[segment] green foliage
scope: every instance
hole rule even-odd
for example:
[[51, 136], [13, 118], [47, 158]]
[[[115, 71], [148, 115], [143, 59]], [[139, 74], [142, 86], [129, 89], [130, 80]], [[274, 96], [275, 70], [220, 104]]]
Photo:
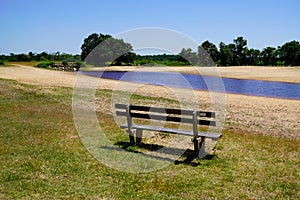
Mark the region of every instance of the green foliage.
[[259, 63], [263, 63], [259, 61], [261, 60], [261, 54], [259, 50], [251, 48], [252, 49], [246, 49], [246, 65], [257, 66], [262, 65]]
[[163, 62], [163, 65], [170, 66], [186, 66], [186, 62], [178, 61], [171, 61], [167, 60]]
[[62, 61], [62, 65], [66, 66], [67, 64], [68, 66], [68, 62], [66, 61]]
[[[272, 47], [266, 47], [261, 51], [253, 48], [249, 49], [247, 46], [247, 41], [242, 37], [238, 37], [232, 41], [234, 43], [226, 44], [222, 42], [219, 45], [219, 51], [214, 44], [209, 42], [210, 41], [206, 41], [200, 46], [209, 54], [216, 64], [223, 66], [240, 66], [244, 65], [269, 66], [300, 66], [300, 44], [298, 41], [294, 41], [288, 42], [283, 45], [276, 48]], [[202, 59], [200, 53], [198, 53], [201, 62]]]
[[118, 66], [125, 65], [133, 65], [134, 63], [135, 58], [136, 60], [136, 54], [131, 52], [127, 52], [129, 53], [126, 53], [122, 55], [113, 61], [110, 65]]
[[225, 43], [221, 42], [219, 46], [220, 50], [219, 64], [222, 66], [227, 66], [234, 65], [234, 45], [232, 44], [226, 45]]
[[5, 64], [3, 60], [0, 60], [0, 65], [4, 65]]
[[80, 66], [84, 63], [82, 61], [78, 61], [77, 60], [76, 65]]
[[63, 53], [58, 52], [50, 54], [46, 52], [38, 53], [29, 52], [28, 54], [15, 54], [11, 53], [10, 55], [0, 55], [0, 60], [4, 60], [8, 62], [21, 62], [40, 61], [62, 61], [64, 60], [72, 62], [80, 61], [80, 56], [78, 55], [74, 55]]
[[179, 54], [180, 57], [184, 59], [187, 65], [201, 65], [201, 62], [199, 57], [197, 53], [192, 51], [192, 49], [190, 48], [186, 48], [188, 49], [183, 48], [181, 52]]
[[287, 66], [291, 65], [292, 66], [300, 66], [300, 44], [299, 42], [294, 40], [295, 41], [293, 41], [286, 43], [282, 46], [278, 48], [277, 52], [280, 58], [279, 60], [284, 62]]
[[116, 39], [109, 35], [99, 34], [93, 33], [83, 40], [84, 42], [81, 47], [82, 52], [81, 53], [81, 59], [85, 61], [88, 65], [89, 64], [96, 66], [114, 65], [131, 64], [133, 63], [135, 58], [135, 54], [131, 52], [133, 50], [131, 44], [125, 42], [121, 39]]
[[[211, 64], [209, 63], [217, 62], [219, 60], [219, 56], [220, 56], [217, 48], [214, 44], [208, 41], [206, 41], [202, 43], [201, 46], [198, 47], [198, 56], [199, 56], [201, 61], [205, 63], [203, 64], [207, 66]], [[207, 58], [210, 56], [212, 58]], [[210, 60], [211, 59], [213, 60]]]
[[285, 43], [284, 45], [277, 48], [271, 47], [265, 47], [262, 51], [255, 49], [247, 47], [247, 41], [242, 37], [238, 37], [232, 41], [234, 43], [226, 44], [222, 42], [219, 45], [219, 49], [212, 43], [208, 41], [203, 42], [198, 48], [198, 53], [194, 52], [189, 48], [183, 48], [181, 52], [177, 55], [145, 55], [143, 56], [137, 55], [135, 62], [136, 65], [170, 65], [174, 66], [191, 65], [210, 66], [214, 63], [218, 65], [225, 66], [239, 66], [244, 65], [263, 66], [283, 66], [287, 65], [294, 66], [300, 66], [300, 46], [299, 42], [295, 41]]
[[182, 59], [179, 55], [163, 54], [158, 54], [160, 55], [137, 55], [134, 63], [135, 65], [148, 66], [183, 66], [187, 65], [187, 64], [186, 60]]
[[240, 66], [241, 65], [246, 65], [246, 60], [247, 44], [247, 40], [246, 40], [242, 37], [238, 37], [232, 41], [234, 41], [234, 65]]
[[50, 68], [48, 67], [55, 64], [55, 62], [51, 61], [45, 61], [47, 62], [42, 62], [36, 65], [38, 66], [35, 67], [42, 68]]
[[266, 49], [265, 47], [261, 53], [262, 58], [262, 62], [263, 62], [265, 66], [275, 66], [277, 63], [276, 59], [277, 55], [276, 55], [277, 53], [276, 48], [272, 47], [266, 47]]
[[98, 34], [94, 33], [88, 36], [88, 37], [84, 39], [84, 42], [81, 47], [82, 52], [81, 53], [81, 59], [82, 61], [86, 59], [86, 58], [92, 50], [96, 47], [102, 42], [111, 37], [110, 35]]

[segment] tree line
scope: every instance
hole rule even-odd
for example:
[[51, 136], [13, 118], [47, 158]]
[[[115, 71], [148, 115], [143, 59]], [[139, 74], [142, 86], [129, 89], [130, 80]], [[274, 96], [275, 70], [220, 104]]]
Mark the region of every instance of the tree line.
[[[233, 43], [227, 44], [222, 42], [217, 46], [209, 41], [205, 41], [198, 47], [198, 51], [196, 52], [189, 48], [183, 48], [179, 54], [175, 55], [169, 55], [165, 54], [157, 55], [137, 55], [131, 51], [133, 51], [132, 45], [123, 41], [122, 39], [116, 39], [109, 35], [106, 35], [93, 33], [85, 39], [81, 49], [82, 49], [81, 58], [91, 64], [98, 64], [103, 65], [107, 64], [112, 65], [173, 65], [190, 65], [211, 66], [211, 65], [226, 66], [300, 66], [300, 43], [294, 40], [277, 47], [267, 47], [262, 50], [247, 47], [247, 40], [240, 36], [233, 40]], [[102, 42], [101, 47], [96, 47]], [[98, 58], [100, 54], [102, 58]], [[119, 57], [124, 52], [126, 53]]]
[[11, 53], [10, 55], [0, 55], [0, 64], [5, 62], [52, 61], [63, 61], [74, 62], [83, 61], [87, 64], [98, 66], [111, 65], [160, 65], [175, 66], [192, 65], [209, 66], [213, 65], [224, 66], [300, 66], [300, 43], [294, 40], [277, 47], [267, 47], [261, 50], [247, 47], [247, 40], [240, 36], [234, 39], [232, 43], [227, 44], [220, 42], [218, 46], [207, 40], [200, 45], [196, 52], [189, 48], [183, 48], [179, 54], [173, 55], [166, 54], [154, 55], [138, 55], [133, 52], [133, 48], [131, 44], [125, 42], [121, 39], [113, 38], [111, 35], [94, 33], [85, 38], [81, 48], [81, 55], [73, 55], [59, 52], [53, 53], [42, 52], [42, 53], [15, 54]]
[[297, 41], [293, 41], [287, 42], [281, 46], [276, 47], [266, 47], [261, 51], [257, 49], [247, 47], [247, 40], [242, 37], [238, 37], [232, 41], [234, 43], [226, 44], [222, 42], [219, 44], [219, 48], [214, 44], [208, 41], [202, 42], [201, 46], [211, 57], [217, 65], [224, 66], [245, 66], [249, 65], [260, 66], [300, 66], [300, 43]]
[[5, 62], [21, 62], [40, 61], [59, 61], [76, 62], [81, 60], [80, 57], [80, 55], [75, 55], [64, 53], [59, 52], [51, 53], [44, 52], [40, 53], [36, 53], [30, 52], [27, 54], [23, 53], [19, 54], [10, 53], [10, 55], [0, 55], [0, 61]]

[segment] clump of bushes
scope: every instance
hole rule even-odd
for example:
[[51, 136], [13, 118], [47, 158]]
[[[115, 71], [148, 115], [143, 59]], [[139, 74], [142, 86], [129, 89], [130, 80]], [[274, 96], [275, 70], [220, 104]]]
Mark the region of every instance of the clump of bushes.
[[69, 65], [68, 64], [68, 62], [66, 61], [62, 61], [62, 65], [65, 66]]
[[80, 66], [84, 63], [82, 61], [78, 61], [77, 60], [76, 65]]
[[49, 61], [47, 62], [42, 62], [37, 65], [38, 68], [51, 68], [49, 67], [55, 64], [53, 61]]
[[46, 62], [42, 62], [35, 66], [39, 68], [44, 68], [48, 69], [64, 71], [78, 71], [80, 67], [79, 62], [74, 63], [74, 62], [63, 61], [60, 63], [56, 63], [52, 61], [44, 61]]
[[0, 65], [4, 65], [4, 61], [2, 60], [0, 60]]

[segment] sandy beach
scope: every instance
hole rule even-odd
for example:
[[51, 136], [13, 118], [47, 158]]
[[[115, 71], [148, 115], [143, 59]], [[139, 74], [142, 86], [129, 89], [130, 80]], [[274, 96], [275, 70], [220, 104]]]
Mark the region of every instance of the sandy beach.
[[[296, 138], [300, 139], [300, 101], [294, 100], [272, 98], [251, 96], [232, 94], [226, 94], [226, 101], [227, 111], [225, 125], [225, 129], [237, 132], [242, 132], [252, 134], [260, 134], [284, 137]], [[0, 78], [14, 80], [27, 84], [38, 85], [44, 87], [73, 87], [76, 81], [77, 73], [47, 70], [26, 66], [13, 66], [9, 67], [0, 67]], [[223, 77], [246, 79], [300, 83], [300, 67], [286, 67], [282, 68], [270, 67], [221, 67], [217, 68], [218, 72]], [[127, 83], [135, 87], [142, 87], [144, 88], [136, 91], [137, 94], [150, 96], [176, 98], [166, 90], [159, 86], [138, 86], [134, 83]], [[187, 73], [200, 73], [192, 67], [173, 67], [171, 68], [155, 68], [156, 71], [175, 71]], [[101, 79], [101, 83], [97, 86], [101, 89], [114, 89], [118, 81]], [[210, 102], [209, 93], [205, 91], [194, 91], [195, 95], [205, 104]], [[200, 68], [201, 75], [214, 75], [216, 69], [206, 68]], [[134, 67], [111, 67], [107, 70], [125, 71], [136, 70]], [[154, 68], [143, 68], [137, 70], [152, 71]], [[184, 93], [187, 89], [176, 89]], [[92, 77], [90, 79], [96, 79]]]

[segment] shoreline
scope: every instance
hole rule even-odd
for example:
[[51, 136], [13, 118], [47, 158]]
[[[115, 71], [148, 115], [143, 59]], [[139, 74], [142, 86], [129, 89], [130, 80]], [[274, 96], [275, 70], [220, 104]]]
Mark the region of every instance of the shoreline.
[[100, 67], [80, 69], [86, 71], [126, 71], [124, 72], [130, 71], [151, 72], [155, 71], [156, 72], [172, 72], [190, 74], [194, 74], [206, 76], [214, 76], [226, 78], [238, 79], [255, 80], [276, 82], [291, 83], [300, 83], [300, 67], [276, 67], [254, 66], [241, 66], [219, 67], [192, 67], [194, 66], [186, 67], [177, 66], [179, 67], [151, 67], [129, 66], [111, 66], [109, 67]]

